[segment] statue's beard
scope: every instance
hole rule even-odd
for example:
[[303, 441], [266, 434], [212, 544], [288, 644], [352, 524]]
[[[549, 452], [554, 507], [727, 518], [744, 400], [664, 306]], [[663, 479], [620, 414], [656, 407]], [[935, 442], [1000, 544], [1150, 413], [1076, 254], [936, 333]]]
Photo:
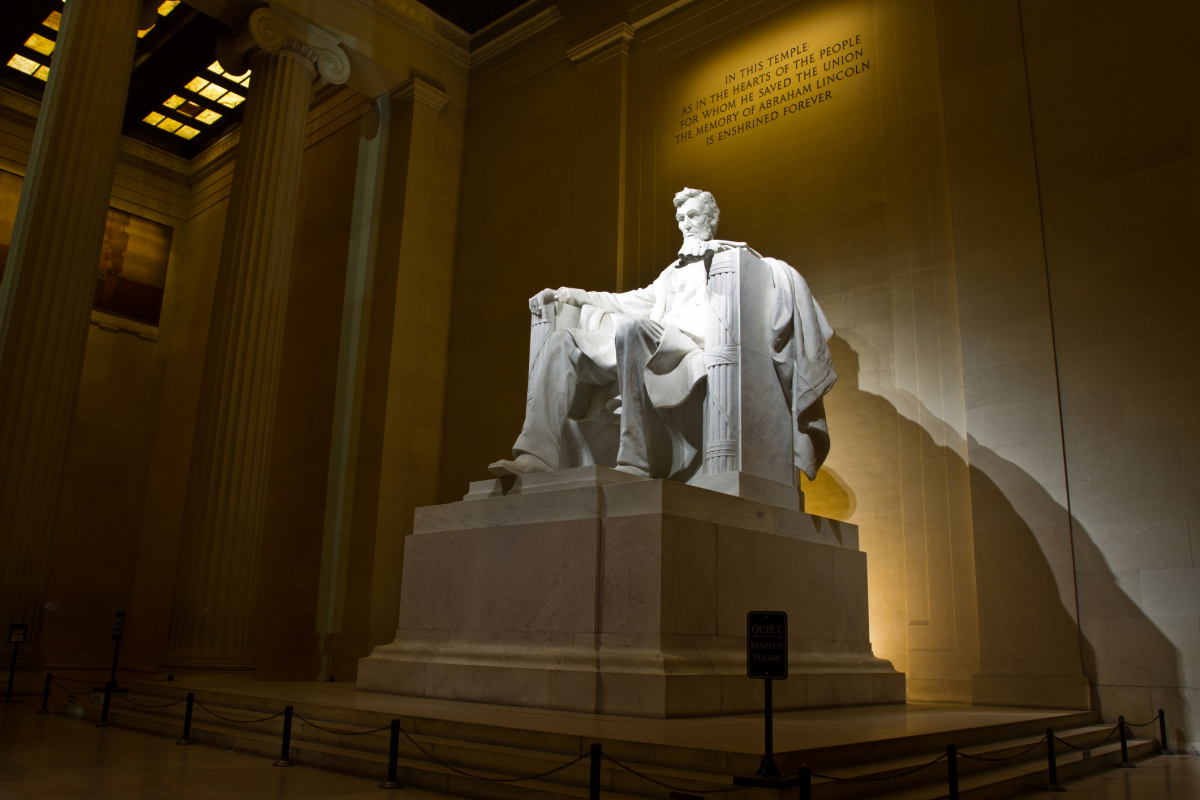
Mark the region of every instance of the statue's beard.
[[713, 232], [711, 224], [707, 222], [701, 226], [699, 230], [692, 233], [684, 235], [684, 241], [685, 245], [710, 241], [713, 237]]

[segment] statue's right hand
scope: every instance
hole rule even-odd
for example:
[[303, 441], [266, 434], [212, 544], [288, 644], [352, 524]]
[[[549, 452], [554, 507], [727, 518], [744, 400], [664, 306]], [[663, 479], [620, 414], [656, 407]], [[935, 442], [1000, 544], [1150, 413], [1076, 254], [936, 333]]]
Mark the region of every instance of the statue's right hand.
[[542, 317], [542, 306], [549, 303], [555, 302], [556, 291], [548, 288], [541, 291], [529, 299], [529, 308], [531, 313], [539, 317]]

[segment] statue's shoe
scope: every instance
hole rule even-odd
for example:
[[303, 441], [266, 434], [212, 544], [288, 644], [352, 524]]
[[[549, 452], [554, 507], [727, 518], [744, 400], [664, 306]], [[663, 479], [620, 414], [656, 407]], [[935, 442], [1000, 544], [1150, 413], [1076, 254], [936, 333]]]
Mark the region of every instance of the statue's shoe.
[[614, 469], [642, 478], [651, 478], [650, 473], [637, 467], [626, 465], [618, 465]]
[[500, 460], [489, 465], [488, 469], [491, 474], [500, 478], [554, 471], [548, 464], [532, 454], [524, 453], [513, 460]]

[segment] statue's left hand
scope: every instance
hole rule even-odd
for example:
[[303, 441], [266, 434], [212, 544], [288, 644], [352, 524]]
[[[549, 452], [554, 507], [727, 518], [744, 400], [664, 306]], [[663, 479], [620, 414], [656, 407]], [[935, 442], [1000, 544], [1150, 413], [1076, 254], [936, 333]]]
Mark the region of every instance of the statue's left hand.
[[568, 287], [560, 287], [555, 294], [554, 298], [556, 302], [578, 306], [582, 306], [587, 304], [587, 293], [582, 290]]
[[529, 299], [529, 307], [531, 314], [540, 318], [542, 315], [542, 306], [555, 301], [556, 295], [556, 291], [548, 288], [538, 293]]

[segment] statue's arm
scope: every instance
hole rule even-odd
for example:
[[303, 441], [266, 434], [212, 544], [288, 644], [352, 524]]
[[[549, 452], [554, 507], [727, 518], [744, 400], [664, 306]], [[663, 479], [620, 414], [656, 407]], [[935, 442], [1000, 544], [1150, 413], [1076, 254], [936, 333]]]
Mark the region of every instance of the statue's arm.
[[542, 306], [551, 302], [555, 302], [577, 306], [592, 305], [607, 311], [631, 317], [649, 317], [655, 305], [656, 295], [655, 285], [623, 293], [593, 292], [567, 287], [561, 287], [557, 290], [547, 288], [530, 298], [529, 305], [532, 314], [540, 316]]
[[657, 295], [655, 284], [651, 286], [622, 293], [596, 292], [583, 292], [585, 304], [596, 306], [606, 311], [634, 318], [649, 318], [655, 306]]

